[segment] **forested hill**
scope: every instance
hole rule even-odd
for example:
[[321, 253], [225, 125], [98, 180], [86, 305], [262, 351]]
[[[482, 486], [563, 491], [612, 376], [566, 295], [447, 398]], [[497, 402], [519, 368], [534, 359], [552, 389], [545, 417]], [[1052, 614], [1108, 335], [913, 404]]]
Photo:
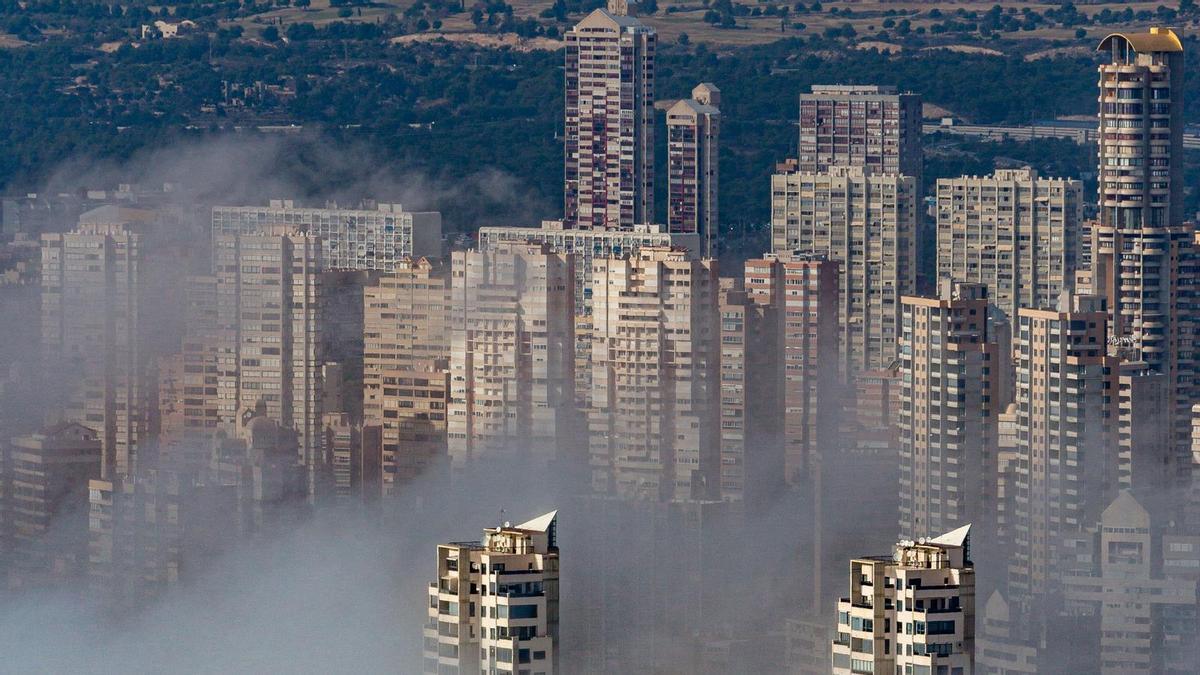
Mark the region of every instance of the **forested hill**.
[[[259, 126], [301, 125], [307, 132], [294, 137], [300, 146], [319, 138], [324, 152], [343, 144], [367, 155], [334, 171], [305, 174], [313, 193], [321, 192], [321, 182], [353, 183], [355, 172], [394, 166], [452, 180], [493, 168], [511, 174], [533, 198], [557, 210], [561, 195], [562, 49], [497, 48], [435, 41], [395, 41], [382, 24], [332, 22], [268, 39], [243, 37], [241, 30], [198, 31], [168, 40], [121, 41], [98, 48], [96, 35], [43, 39], [0, 51], [0, 191], [7, 193], [34, 188], [66, 159], [84, 157], [121, 159], [147, 146], [161, 146], [176, 138], [232, 133], [256, 134]], [[664, 41], [659, 52], [657, 96], [664, 100], [684, 96], [700, 80], [715, 82], [723, 91], [722, 220], [732, 225], [759, 224], [768, 219], [768, 177], [775, 163], [795, 153], [797, 94], [813, 83], [891, 83], [972, 122], [1025, 122], [1066, 114], [1090, 114], [1095, 108], [1095, 56], [1086, 51], [1035, 59], [916, 48], [891, 55], [832, 37], [812, 36], [717, 51], [699, 42]], [[473, 213], [467, 204], [450, 204], [447, 214], [452, 226], [471, 227], [512, 217], [504, 212]], [[1056, 146], [1009, 147], [1016, 160], [1050, 162]], [[980, 157], [977, 146], [965, 160], [946, 163], [955, 169]], [[1189, 97], [1189, 117], [1196, 120], [1200, 97]], [[1189, 58], [1200, 53], [1189, 39]]]

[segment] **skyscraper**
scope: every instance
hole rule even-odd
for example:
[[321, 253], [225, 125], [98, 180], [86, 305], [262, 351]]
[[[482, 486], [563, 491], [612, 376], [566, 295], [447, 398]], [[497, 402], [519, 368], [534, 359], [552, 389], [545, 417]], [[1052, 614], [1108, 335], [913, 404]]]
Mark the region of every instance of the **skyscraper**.
[[1193, 565], [1200, 560], [1200, 548], [1195, 548], [1198, 538], [1173, 538], [1177, 550], [1172, 552], [1165, 544], [1169, 539], [1144, 506], [1129, 492], [1122, 490], [1102, 513], [1092, 535], [1094, 555], [1086, 556], [1089, 574], [1075, 574], [1065, 579], [1067, 600], [1096, 618], [1094, 637], [1098, 639], [1098, 670], [1089, 671], [1110, 675], [1125, 673], [1182, 673], [1195, 669], [1197, 585], [1195, 571], [1188, 577], [1164, 566], [1164, 562], [1188, 559]]
[[900, 339], [901, 411], [899, 416], [900, 444], [900, 529], [902, 538], [918, 539], [983, 518], [988, 512], [994, 477], [998, 385], [995, 375], [1002, 355], [995, 336], [989, 334], [987, 287], [976, 284], [955, 284], [942, 279], [937, 298], [903, 297], [903, 332]]
[[1066, 533], [1081, 532], [1092, 523], [1115, 494], [1117, 478], [1118, 378], [1118, 358], [1107, 355], [1106, 316], [1103, 298], [1093, 296], [1062, 297], [1056, 309], [1020, 309], [1015, 343], [1017, 360], [1015, 501], [1011, 531], [1013, 540], [1009, 568], [1009, 586], [1015, 600], [1044, 596], [1058, 557], [1059, 539]]
[[670, 232], [699, 233], [702, 243], [704, 256], [714, 256], [719, 229], [718, 208], [718, 180], [720, 112], [720, 91], [715, 85], [703, 83], [692, 89], [692, 98], [680, 100], [667, 111], [668, 155], [668, 204], [667, 223]]
[[122, 224], [83, 224], [70, 233], [42, 235], [42, 345], [44, 362], [48, 370], [68, 382], [68, 417], [98, 432], [102, 448], [106, 477], [130, 472], [137, 462], [136, 452], [150, 433], [148, 376], [142, 342], [147, 328], [143, 312], [146, 293], [141, 236]]
[[1108, 35], [1099, 47], [1109, 58], [1099, 68], [1099, 193], [1100, 221], [1093, 231], [1091, 292], [1106, 296], [1110, 313], [1110, 335], [1115, 350], [1130, 360], [1143, 362], [1151, 369], [1166, 375], [1170, 398], [1168, 425], [1172, 431], [1171, 473], [1179, 486], [1192, 482], [1190, 448], [1190, 407], [1197, 399], [1193, 338], [1195, 331], [1194, 287], [1197, 279], [1195, 228], [1185, 223], [1182, 208], [1183, 47], [1178, 37], [1169, 29], [1151, 28], [1148, 33]]
[[564, 221], [570, 229], [617, 229], [654, 220], [654, 97], [656, 32], [629, 14], [627, 0], [610, 0], [607, 7], [595, 10], [566, 33]]
[[642, 248], [634, 255], [594, 262], [592, 390], [589, 424], [593, 490], [631, 499], [678, 501], [713, 498], [716, 494], [719, 454], [718, 314], [719, 287], [715, 260], [697, 261], [683, 251], [667, 248]]
[[975, 650], [975, 570], [971, 558], [969, 524], [928, 540], [898, 542], [892, 555], [857, 558], [850, 563], [850, 594], [838, 602], [838, 634], [833, 643], [833, 674], [868, 673], [891, 675], [898, 672], [973, 673]]
[[446, 339], [449, 328], [450, 286], [444, 270], [439, 270], [426, 259], [398, 262], [394, 272], [381, 276], [377, 283], [364, 289], [364, 418], [367, 424], [382, 426], [382, 476], [384, 493], [388, 495], [445, 455], [449, 393], [450, 346]]
[[537, 244], [504, 244], [489, 252], [470, 251], [453, 253], [450, 322], [450, 393], [448, 426], [448, 448], [453, 467], [461, 467], [474, 460], [522, 457], [544, 463], [563, 458], [562, 453], [572, 446], [575, 415], [574, 333], [574, 276], [571, 257]]
[[1072, 288], [1082, 242], [1078, 239], [1083, 205], [1081, 181], [1039, 177], [1034, 169], [997, 170], [992, 176], [939, 179], [937, 183], [937, 266], [939, 278], [988, 285], [991, 301], [1014, 320], [1020, 307], [1041, 308], [1052, 306], [1062, 292]]
[[876, 175], [861, 167], [834, 166], [822, 173], [787, 171], [772, 176], [772, 251], [778, 254], [799, 251], [821, 253], [838, 262], [841, 286], [839, 315], [841, 360], [839, 371], [847, 382], [858, 372], [887, 367], [896, 357], [899, 334], [900, 296], [916, 293], [918, 208], [920, 199], [915, 178], [893, 174]]
[[[191, 279], [188, 334], [184, 341], [184, 423], [189, 432], [208, 439], [218, 427], [230, 432], [242, 419], [257, 410], [260, 402], [265, 405], [265, 416], [298, 433], [298, 452], [309, 472], [310, 490], [316, 490], [318, 473], [323, 470], [322, 396], [320, 347], [324, 301], [321, 280], [321, 240], [279, 228], [274, 234], [216, 236], [212, 275]], [[186, 466], [196, 466], [196, 457], [183, 458]]]
[[784, 447], [785, 479], [792, 484], [813, 466], [821, 452], [837, 446], [837, 422], [841, 407], [841, 389], [837, 365], [838, 343], [838, 264], [819, 254], [778, 253], [745, 262], [745, 288], [754, 302], [770, 309], [770, 322], [758, 330], [772, 339], [764, 347], [777, 355], [776, 367], [762, 377], [774, 381], [774, 388], [764, 401], [774, 401], [776, 408], [766, 415], [782, 422], [780, 431]]
[[800, 94], [799, 171], [807, 173], [819, 173], [833, 166], [862, 166], [874, 174], [904, 175], [914, 178], [919, 189], [922, 178], [923, 155], [922, 142], [922, 106], [920, 96], [912, 93], [898, 93], [895, 87], [861, 85], [814, 85], [809, 94]]
[[556, 533], [556, 510], [515, 526], [506, 523], [493, 528], [485, 528], [482, 542], [459, 542], [437, 546], [438, 579], [429, 586], [428, 620], [424, 628], [423, 673], [525, 672], [552, 675], [559, 672], [559, 552]]

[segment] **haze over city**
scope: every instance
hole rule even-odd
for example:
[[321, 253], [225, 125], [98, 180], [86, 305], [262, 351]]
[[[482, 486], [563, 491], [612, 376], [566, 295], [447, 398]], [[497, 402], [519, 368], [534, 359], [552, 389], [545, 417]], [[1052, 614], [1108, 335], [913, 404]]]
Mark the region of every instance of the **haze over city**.
[[1193, 2], [1101, 2], [602, 0], [112, 2], [0, 1], [0, 654], [0, 672], [389, 672], [437, 675], [668, 674], [1182, 674], [1200, 672], [1200, 95], [1200, 8]]

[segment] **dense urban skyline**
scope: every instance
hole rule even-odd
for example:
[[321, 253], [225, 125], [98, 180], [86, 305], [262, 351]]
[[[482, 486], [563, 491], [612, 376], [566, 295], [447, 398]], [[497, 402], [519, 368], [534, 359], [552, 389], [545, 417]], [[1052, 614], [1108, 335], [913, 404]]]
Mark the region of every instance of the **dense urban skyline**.
[[[410, 549], [328, 577], [280, 563], [315, 598], [369, 596], [405, 660], [364, 668], [424, 673], [917, 673], [1188, 673], [1200, 665], [1200, 390], [1195, 356], [1199, 233], [1182, 206], [1186, 41], [1167, 27], [1114, 32], [1098, 42], [1096, 194], [1088, 196], [1081, 177], [1045, 175], [1028, 166], [926, 181], [922, 97], [900, 87], [829, 83], [790, 93], [799, 127], [794, 156], [778, 156], [766, 178], [770, 237], [758, 251], [729, 253], [721, 220], [741, 205], [721, 199], [722, 134], [740, 110], [715, 78], [664, 104], [655, 97], [657, 33], [626, 0], [609, 0], [566, 31], [562, 78], [563, 213], [459, 235], [435, 212], [407, 209], [384, 193], [358, 203], [301, 204], [277, 193], [248, 204], [181, 200], [173, 186], [89, 194], [89, 208], [4, 232], [20, 285], [32, 288], [30, 364], [16, 364], [0, 383], [0, 611], [54, 595], [90, 606], [106, 621], [130, 621], [292, 541], [313, 550], [376, 552], [380, 540]], [[666, 222], [654, 223], [656, 190], [666, 197]], [[5, 201], [16, 212], [39, 207], [29, 196]], [[655, 186], [655, 162], [666, 160], [666, 184]], [[18, 398], [39, 408], [20, 420]], [[355, 623], [353, 603], [336, 610]]]

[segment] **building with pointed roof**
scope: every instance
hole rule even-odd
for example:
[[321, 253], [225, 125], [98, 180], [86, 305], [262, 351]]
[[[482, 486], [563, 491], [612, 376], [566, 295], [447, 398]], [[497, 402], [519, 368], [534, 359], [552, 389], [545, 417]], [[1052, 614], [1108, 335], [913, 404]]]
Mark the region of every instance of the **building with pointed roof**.
[[566, 33], [564, 220], [568, 227], [583, 229], [618, 229], [654, 220], [654, 68], [657, 37], [655, 31], [629, 14], [625, 0], [613, 0], [606, 8], [596, 9]]
[[449, 672], [466, 673], [533, 673], [551, 675], [559, 672], [559, 554], [557, 542], [557, 511], [552, 511], [514, 526], [508, 523], [485, 529], [482, 542], [461, 542], [438, 545], [438, 579], [429, 586], [428, 620], [425, 626], [423, 672], [432, 675]]
[[697, 233], [700, 237], [705, 257], [715, 255], [719, 224], [718, 215], [718, 159], [720, 120], [720, 90], [714, 85], [702, 82], [692, 90], [692, 98], [678, 101], [666, 113], [668, 141], [668, 230], [674, 233]]
[[833, 642], [833, 674], [862, 673], [889, 675], [896, 673], [970, 673], [974, 671], [975, 648], [975, 577], [970, 548], [971, 528], [968, 524], [934, 538], [898, 542], [891, 556], [869, 556], [852, 560], [850, 568], [850, 594], [838, 602], [838, 633]]

